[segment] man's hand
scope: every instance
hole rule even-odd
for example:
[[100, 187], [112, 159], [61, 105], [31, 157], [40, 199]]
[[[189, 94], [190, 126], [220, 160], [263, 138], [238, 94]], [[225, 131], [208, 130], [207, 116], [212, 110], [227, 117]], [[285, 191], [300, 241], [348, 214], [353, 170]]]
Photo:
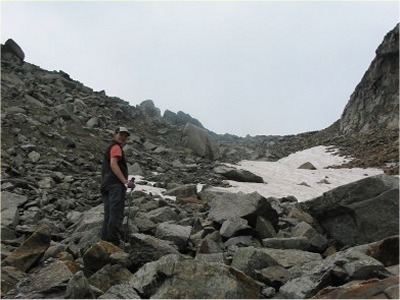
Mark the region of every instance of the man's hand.
[[127, 188], [134, 189], [135, 187], [135, 181], [134, 183], [135, 179], [132, 177], [127, 183]]

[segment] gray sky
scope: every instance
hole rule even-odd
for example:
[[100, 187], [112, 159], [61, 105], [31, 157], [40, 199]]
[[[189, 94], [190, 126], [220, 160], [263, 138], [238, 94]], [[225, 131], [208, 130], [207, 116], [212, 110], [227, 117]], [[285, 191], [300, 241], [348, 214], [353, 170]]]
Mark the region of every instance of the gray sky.
[[61, 2], [50, 1], [46, 2], [1, 2], [1, 44], [11, 37], [19, 44], [25, 53], [27, 61], [48, 70], [61, 70], [96, 91], [104, 90], [108, 96], [116, 96], [135, 105], [151, 98], [162, 113], [167, 109], [175, 112], [182, 111], [196, 118], [207, 128], [217, 133], [229, 133], [241, 136], [250, 135], [293, 134], [326, 128], [339, 118], [352, 93], [375, 56], [375, 51], [385, 36], [399, 21], [399, 2], [298, 2], [240, 1], [202, 2], [196, 1], [154, 2]]

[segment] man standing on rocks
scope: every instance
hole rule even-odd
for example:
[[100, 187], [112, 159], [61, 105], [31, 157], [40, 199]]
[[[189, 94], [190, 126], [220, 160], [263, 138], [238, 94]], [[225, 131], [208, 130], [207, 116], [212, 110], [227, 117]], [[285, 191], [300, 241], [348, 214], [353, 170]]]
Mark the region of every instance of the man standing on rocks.
[[107, 148], [104, 155], [102, 169], [102, 173], [101, 192], [104, 205], [104, 218], [101, 233], [101, 239], [112, 243], [118, 247], [120, 244], [120, 239], [122, 236], [122, 228], [124, 209], [124, 204], [125, 196], [128, 185], [128, 170], [127, 163], [124, 156], [123, 147], [127, 139], [130, 134], [126, 127], [119, 127], [114, 131], [113, 141]]

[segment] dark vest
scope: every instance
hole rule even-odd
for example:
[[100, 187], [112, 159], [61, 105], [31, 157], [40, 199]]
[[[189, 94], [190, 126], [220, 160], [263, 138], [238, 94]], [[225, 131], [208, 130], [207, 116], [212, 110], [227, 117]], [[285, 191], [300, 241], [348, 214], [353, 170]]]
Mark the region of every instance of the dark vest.
[[121, 147], [122, 153], [122, 157], [119, 159], [118, 164], [125, 178], [128, 178], [128, 169], [123, 150], [121, 146], [118, 142], [114, 141], [108, 147], [105, 152], [103, 160], [102, 170], [102, 174], [101, 191], [104, 192], [106, 187], [117, 183], [121, 183], [122, 184], [121, 182], [111, 169], [110, 162], [110, 152], [111, 148], [115, 145], [117, 145]]

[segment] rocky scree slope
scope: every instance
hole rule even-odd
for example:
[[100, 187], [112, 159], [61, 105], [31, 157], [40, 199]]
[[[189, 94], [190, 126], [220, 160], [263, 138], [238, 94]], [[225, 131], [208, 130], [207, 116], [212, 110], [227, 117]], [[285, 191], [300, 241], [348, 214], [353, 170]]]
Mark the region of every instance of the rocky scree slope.
[[[374, 128], [372, 120], [363, 133], [347, 130], [342, 133], [340, 120], [325, 130], [290, 136], [263, 136], [240, 138], [229, 135], [220, 136], [205, 129], [200, 122], [183, 113], [166, 112], [162, 117], [152, 101], [148, 100], [134, 107], [119, 98], [107, 96], [104, 91], [96, 92], [73, 79], [65, 72], [47, 71], [24, 61], [24, 53], [14, 41], [7, 41], [2, 47], [2, 244], [2, 294], [9, 298], [22, 297], [31, 298], [119, 298], [122, 294], [126, 298], [191, 298], [259, 298], [308, 298], [328, 286], [341, 286], [362, 279], [376, 278], [377, 286], [372, 293], [395, 299], [395, 292], [391, 292], [393, 273], [386, 268], [398, 265], [398, 261], [385, 252], [386, 244], [395, 245], [398, 240], [398, 216], [392, 214], [398, 211], [398, 179], [382, 177], [341, 188], [315, 201], [312, 207], [300, 206], [294, 197], [264, 199], [256, 194], [221, 195], [207, 187], [199, 194], [194, 184], [224, 185], [222, 176], [212, 171], [221, 161], [236, 161], [242, 159], [257, 159], [276, 160], [295, 151], [322, 144], [339, 146], [342, 152], [357, 158], [352, 165], [388, 167], [386, 163], [393, 163], [392, 172], [398, 165], [398, 129], [386, 130]], [[103, 149], [112, 136], [112, 129], [121, 124], [127, 126], [133, 133], [125, 149], [131, 173], [144, 175], [143, 184], [150, 181], [168, 189], [167, 194], [178, 197], [176, 203], [155, 195], [135, 192], [133, 206], [136, 213], [134, 218], [126, 207], [126, 221], [130, 219], [126, 251], [100, 241], [97, 232], [102, 220], [102, 205], [98, 190]], [[344, 204], [338, 195], [358, 195], [361, 189], [371, 192]], [[361, 243], [373, 243], [362, 248], [367, 257], [345, 250]], [[381, 215], [386, 215], [383, 231], [374, 232], [372, 224], [381, 224]], [[383, 44], [398, 37], [398, 27], [386, 36]], [[377, 58], [368, 71], [379, 73], [381, 60]], [[175, 290], [170, 282], [180, 282], [185, 289]], [[189, 282], [187, 270], [196, 275], [196, 282]], [[363, 100], [373, 104], [375, 94]], [[380, 89], [387, 89], [387, 84], [375, 84]], [[210, 267], [209, 261], [219, 262], [218, 266]], [[390, 92], [398, 96], [398, 86]], [[343, 224], [337, 230], [330, 224]], [[382, 57], [395, 62], [392, 55]], [[353, 239], [346, 238], [350, 228]], [[230, 283], [221, 290], [222, 282]], [[329, 200], [332, 207], [323, 206]], [[381, 210], [375, 212], [378, 202]]]

